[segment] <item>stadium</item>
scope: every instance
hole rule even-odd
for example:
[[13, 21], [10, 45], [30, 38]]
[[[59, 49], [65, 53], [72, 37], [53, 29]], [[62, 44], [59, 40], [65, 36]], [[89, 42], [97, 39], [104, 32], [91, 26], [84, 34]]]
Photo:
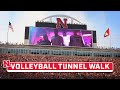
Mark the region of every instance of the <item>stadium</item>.
[[[24, 44], [19, 44], [13, 45], [15, 44], [5, 43], [7, 44], [0, 43], [0, 61], [1, 65], [0, 72], [0, 78], [3, 79], [120, 79], [120, 49], [108, 48], [98, 48], [97, 43], [97, 39], [96, 30], [90, 30], [88, 29], [86, 24], [82, 24], [81, 22], [74, 18], [66, 15], [53, 15], [48, 17], [47, 17], [39, 21], [35, 22], [35, 26], [26, 26], [25, 29]], [[15, 62], [66, 62], [113, 62], [114, 66], [114, 71], [109, 73], [83, 72], [48, 72], [46, 73], [42, 72], [26, 73], [28, 72], [20, 73], [12, 73], [5, 71], [7, 70], [3, 68], [2, 61], [5, 60], [9, 60]], [[70, 23], [66, 23], [68, 19]]]

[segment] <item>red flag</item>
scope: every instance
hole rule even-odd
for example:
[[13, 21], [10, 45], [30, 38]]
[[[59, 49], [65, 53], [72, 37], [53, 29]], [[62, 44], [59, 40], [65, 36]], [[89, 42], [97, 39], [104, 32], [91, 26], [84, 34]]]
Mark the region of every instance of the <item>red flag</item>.
[[105, 33], [104, 36], [105, 37], [109, 36], [110, 35], [110, 31], [109, 28], [108, 28]]
[[9, 22], [9, 26], [8, 27], [14, 32], [11, 22]]

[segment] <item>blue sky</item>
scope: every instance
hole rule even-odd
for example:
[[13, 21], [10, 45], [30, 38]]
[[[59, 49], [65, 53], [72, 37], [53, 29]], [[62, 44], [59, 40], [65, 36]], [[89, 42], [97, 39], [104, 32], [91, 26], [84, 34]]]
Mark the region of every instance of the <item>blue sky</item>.
[[0, 11], [0, 26], [1, 32], [0, 37], [0, 41], [5, 42], [6, 42], [7, 40], [8, 22], [10, 21], [11, 22], [14, 29], [14, 32], [13, 32], [9, 30], [9, 39], [8, 41], [14, 43], [16, 42], [19, 43], [24, 43], [24, 36], [25, 26], [35, 26], [35, 21], [40, 20], [48, 16], [54, 15], [61, 14], [67, 15], [72, 17], [75, 18], [81, 22], [88, 25], [88, 30], [96, 30], [97, 32], [97, 40], [98, 44], [96, 45], [106, 47], [110, 47], [110, 37], [104, 38], [104, 34], [108, 27], [109, 29], [110, 27], [111, 37], [111, 45], [112, 47], [116, 47], [120, 48], [120, 15], [120, 11]]

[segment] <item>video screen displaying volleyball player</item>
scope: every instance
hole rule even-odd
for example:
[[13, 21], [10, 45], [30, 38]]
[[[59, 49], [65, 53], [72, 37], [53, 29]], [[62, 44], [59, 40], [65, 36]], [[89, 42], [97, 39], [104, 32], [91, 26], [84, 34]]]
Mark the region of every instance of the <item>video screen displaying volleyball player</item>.
[[51, 41], [52, 45], [64, 46], [62, 45], [64, 45], [63, 42], [63, 37], [58, 34], [59, 30], [58, 32], [58, 29], [54, 29], [54, 36], [51, 37]]
[[67, 29], [61, 28], [55, 29], [57, 28], [41, 27], [30, 27], [30, 31], [29, 40], [30, 45], [49, 45], [53, 46], [51, 45], [56, 46], [71, 46], [86, 47], [92, 47], [92, 31], [83, 30]]
[[70, 42], [69, 46], [77, 46], [84, 47], [84, 45], [82, 37], [79, 33], [80, 33], [80, 31], [74, 30], [73, 33], [74, 34], [70, 36]]

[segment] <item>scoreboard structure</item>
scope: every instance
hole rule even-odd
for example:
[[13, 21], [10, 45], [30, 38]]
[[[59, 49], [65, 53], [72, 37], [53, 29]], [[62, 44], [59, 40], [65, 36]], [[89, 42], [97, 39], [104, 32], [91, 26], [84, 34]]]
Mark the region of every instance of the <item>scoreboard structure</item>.
[[[27, 26], [25, 27], [25, 31], [24, 44], [27, 45], [40, 45], [57, 46], [62, 46], [69, 47], [74, 46], [81, 47], [96, 48], [97, 46], [96, 31], [94, 30], [89, 30], [87, 29], [87, 25], [83, 24], [80, 23], [75, 19], [70, 17], [66, 18], [66, 17], [61, 16], [61, 18], [59, 14], [59, 17], [55, 17], [56, 22], [47, 21], [43, 21], [46, 19], [54, 17], [53, 16], [46, 18], [40, 21], [35, 22], [35, 26]], [[68, 18], [71, 18], [71, 20], [72, 22], [75, 20], [79, 23], [77, 23], [70, 23], [72, 24], [68, 23]]]
[[[56, 28], [56, 23], [44, 22], [38, 22], [38, 20], [35, 24], [36, 27], [47, 27]], [[80, 29], [87, 30], [87, 25], [83, 25], [75, 24], [67, 24], [69, 30], [70, 29]], [[61, 28], [63, 28], [62, 26]]]

